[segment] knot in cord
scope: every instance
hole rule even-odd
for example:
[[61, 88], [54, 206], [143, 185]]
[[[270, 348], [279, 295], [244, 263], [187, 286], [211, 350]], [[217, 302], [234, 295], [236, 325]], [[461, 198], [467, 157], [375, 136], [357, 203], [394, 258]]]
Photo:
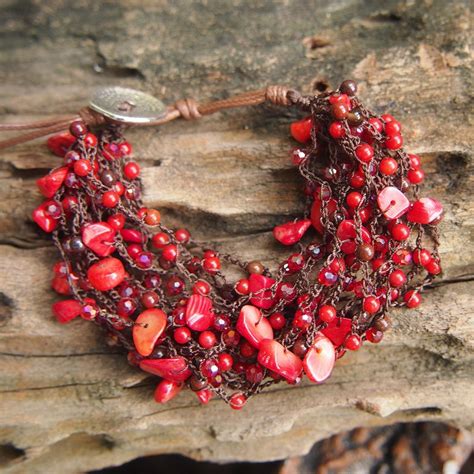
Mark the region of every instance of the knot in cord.
[[178, 110], [181, 116], [186, 120], [191, 120], [200, 118], [202, 116], [198, 108], [198, 104], [195, 99], [189, 98], [181, 99], [175, 102], [174, 106], [176, 110]]
[[97, 127], [106, 124], [107, 120], [105, 116], [95, 111], [88, 107], [85, 107], [80, 110], [78, 114], [84, 123], [89, 127]]

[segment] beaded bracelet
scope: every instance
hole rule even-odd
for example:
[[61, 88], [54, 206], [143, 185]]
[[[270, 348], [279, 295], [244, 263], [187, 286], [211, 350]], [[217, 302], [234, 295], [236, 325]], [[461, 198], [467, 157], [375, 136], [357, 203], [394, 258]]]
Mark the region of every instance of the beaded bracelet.
[[[434, 199], [419, 197], [419, 185], [424, 177], [419, 156], [403, 152], [401, 125], [390, 114], [378, 115], [365, 108], [356, 96], [357, 85], [348, 79], [335, 91], [307, 97], [278, 85], [204, 105], [185, 99], [168, 108], [151, 96], [127, 89], [113, 88], [101, 91], [79, 115], [23, 125], [2, 124], [0, 130], [32, 129], [36, 131], [0, 142], [0, 149], [70, 127], [68, 131], [48, 138], [48, 149], [65, 160], [63, 165], [36, 181], [46, 200], [33, 211], [33, 220], [51, 236], [62, 258], [54, 267], [53, 290], [69, 298], [53, 303], [53, 313], [61, 324], [78, 317], [100, 325], [113, 341], [127, 350], [129, 363], [160, 378], [153, 397], [159, 403], [166, 403], [187, 385], [204, 405], [216, 394], [239, 410], [252, 395], [277, 382], [300, 383], [304, 375], [313, 383], [321, 383], [329, 377], [336, 361], [348, 350], [357, 351], [365, 341], [378, 344], [391, 324], [389, 307], [417, 308], [421, 301], [420, 291], [440, 272], [437, 225], [442, 217], [442, 205]], [[291, 158], [302, 178], [307, 206], [301, 218], [275, 226], [273, 234], [278, 243], [291, 248], [291, 255], [273, 273], [259, 261], [246, 262], [193, 240], [187, 229], [172, 229], [162, 224], [159, 210], [143, 207], [139, 165], [131, 159], [132, 147], [123, 137], [124, 128], [133, 125], [158, 125], [179, 117], [191, 119], [233, 107], [259, 104], [266, 101], [302, 110], [308, 117], [290, 125], [291, 136], [301, 145], [291, 151]], [[237, 281], [229, 281], [225, 271], [234, 266], [243, 276]]]

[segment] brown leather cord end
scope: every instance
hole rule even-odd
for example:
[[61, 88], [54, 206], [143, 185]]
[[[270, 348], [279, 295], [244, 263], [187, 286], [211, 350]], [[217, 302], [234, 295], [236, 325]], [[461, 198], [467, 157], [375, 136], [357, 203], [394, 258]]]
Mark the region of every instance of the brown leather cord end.
[[98, 127], [104, 125], [108, 122], [107, 118], [103, 115], [95, 111], [88, 107], [84, 107], [79, 111], [78, 115], [84, 122], [88, 127]]

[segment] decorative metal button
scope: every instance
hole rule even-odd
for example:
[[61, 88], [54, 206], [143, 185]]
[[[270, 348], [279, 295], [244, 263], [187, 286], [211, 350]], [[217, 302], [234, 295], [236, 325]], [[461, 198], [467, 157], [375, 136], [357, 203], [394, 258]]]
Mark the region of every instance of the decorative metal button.
[[166, 106], [158, 99], [150, 95], [143, 92], [128, 88], [118, 87], [107, 87], [97, 91], [90, 102], [89, 107], [93, 110], [112, 120], [123, 123], [134, 124], [142, 124], [152, 122], [161, 118], [166, 114]]

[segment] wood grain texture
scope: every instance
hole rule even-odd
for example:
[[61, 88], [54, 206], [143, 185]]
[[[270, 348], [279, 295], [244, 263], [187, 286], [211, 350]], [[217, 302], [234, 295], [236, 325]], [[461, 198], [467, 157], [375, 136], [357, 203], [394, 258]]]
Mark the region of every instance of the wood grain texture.
[[[55, 297], [48, 287], [55, 250], [30, 220], [30, 212], [40, 199], [33, 181], [58, 162], [41, 142], [3, 151], [0, 160], [0, 468], [7, 472], [75, 472], [123, 462], [142, 455], [175, 452], [206, 460], [269, 460], [306, 453], [316, 440], [355, 427], [418, 420], [445, 420], [471, 430], [474, 416], [472, 276], [474, 272], [472, 117], [472, 59], [469, 49], [469, 25], [472, 20], [467, 1], [384, 2], [355, 0], [324, 1], [127, 1], [3, 1], [0, 12], [5, 21], [0, 44], [0, 107], [3, 121], [18, 121], [78, 111], [97, 86], [117, 84], [145, 90], [171, 102], [186, 95], [204, 99], [280, 82], [308, 92], [351, 76], [360, 83], [360, 95], [374, 111], [390, 111], [404, 123], [408, 147], [422, 156], [427, 174], [425, 192], [443, 201], [447, 214], [441, 226], [444, 276], [436, 287], [426, 292], [421, 309], [394, 313], [395, 327], [379, 347], [371, 346], [341, 359], [330, 381], [321, 386], [277, 387], [254, 398], [243, 412], [235, 413], [216, 400], [201, 408], [191, 392], [162, 407], [152, 402], [153, 381], [127, 365], [124, 356], [116, 348], [108, 348], [96, 327], [77, 320], [65, 328], [53, 322], [49, 308]], [[130, 131], [129, 136], [143, 169], [146, 202], [162, 210], [167, 223], [185, 224], [201, 239], [212, 239], [223, 248], [249, 259], [258, 257], [273, 266], [287, 253], [271, 241], [271, 226], [301, 212], [300, 183], [288, 160], [288, 123], [296, 114], [274, 108], [263, 107], [222, 113], [195, 123], [172, 123], [159, 129]]]

